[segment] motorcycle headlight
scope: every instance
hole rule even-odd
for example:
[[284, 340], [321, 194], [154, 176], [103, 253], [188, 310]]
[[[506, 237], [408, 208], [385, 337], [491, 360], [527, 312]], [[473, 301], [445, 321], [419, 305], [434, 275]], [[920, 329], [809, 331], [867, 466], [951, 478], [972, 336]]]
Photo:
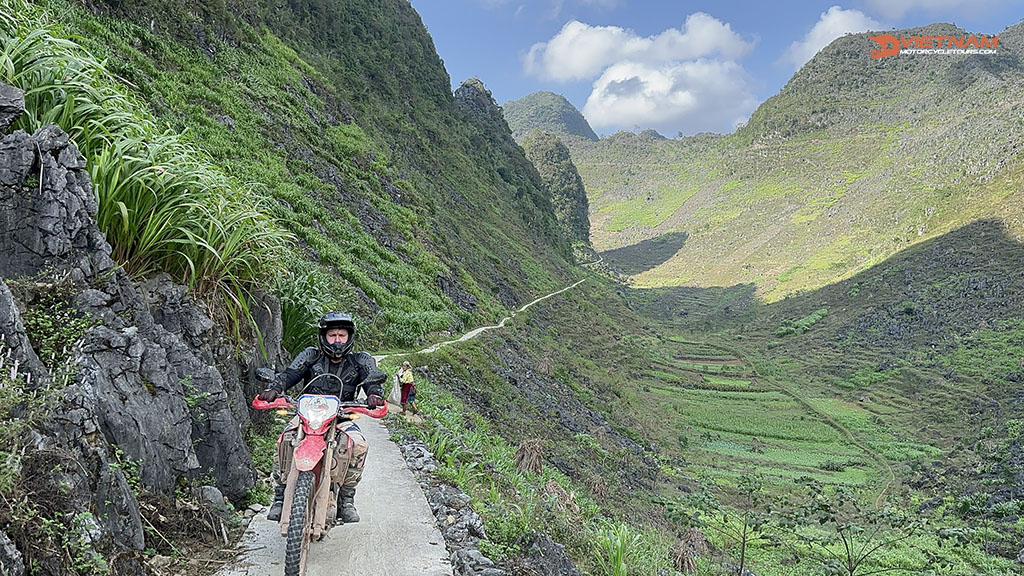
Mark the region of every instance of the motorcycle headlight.
[[312, 429], [316, 430], [320, 428], [330, 419], [337, 415], [340, 404], [338, 398], [331, 396], [309, 395], [303, 395], [299, 401], [298, 412]]

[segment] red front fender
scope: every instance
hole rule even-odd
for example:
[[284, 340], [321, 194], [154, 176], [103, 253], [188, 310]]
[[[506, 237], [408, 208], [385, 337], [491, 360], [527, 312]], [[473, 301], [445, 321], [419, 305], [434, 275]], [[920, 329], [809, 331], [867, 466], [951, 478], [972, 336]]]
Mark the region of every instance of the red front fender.
[[320, 435], [315, 435], [311, 434], [306, 436], [295, 450], [294, 455], [294, 460], [296, 468], [300, 471], [308, 471], [313, 469], [319, 462], [322, 458], [326, 444], [324, 437]]

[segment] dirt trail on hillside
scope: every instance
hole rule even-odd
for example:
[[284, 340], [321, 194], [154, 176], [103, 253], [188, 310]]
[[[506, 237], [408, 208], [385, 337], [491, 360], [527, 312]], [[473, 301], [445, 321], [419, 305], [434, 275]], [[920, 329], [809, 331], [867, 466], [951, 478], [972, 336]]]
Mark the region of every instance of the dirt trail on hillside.
[[[441, 342], [415, 352], [417, 354], [422, 354], [431, 353], [442, 347], [461, 342], [473, 339], [483, 332], [504, 327], [506, 322], [538, 303], [575, 287], [587, 279], [582, 279], [562, 289], [538, 298], [523, 306], [506, 317], [502, 318], [498, 324], [494, 325], [480, 327], [468, 332], [459, 338], [454, 340], [450, 340]], [[374, 357], [378, 362], [389, 357], [400, 357], [408, 355], [413, 353], [401, 353], [403, 354], [380, 355]]]

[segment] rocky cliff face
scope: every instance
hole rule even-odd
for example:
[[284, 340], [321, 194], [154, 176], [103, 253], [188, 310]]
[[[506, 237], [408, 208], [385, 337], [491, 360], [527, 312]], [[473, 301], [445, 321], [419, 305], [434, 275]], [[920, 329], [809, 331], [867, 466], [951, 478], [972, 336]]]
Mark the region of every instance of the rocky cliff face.
[[528, 158], [535, 166], [549, 192], [556, 217], [565, 236], [570, 242], [588, 244], [590, 227], [588, 200], [583, 182], [575, 166], [572, 162], [568, 148], [554, 134], [543, 132], [535, 132], [522, 140], [522, 145]]
[[[249, 376], [257, 367], [282, 363], [280, 307], [273, 297], [264, 296], [258, 319], [269, 358], [229, 343], [203, 307], [165, 276], [134, 284], [111, 259], [111, 248], [94, 222], [97, 209], [83, 156], [60, 128], [48, 125], [31, 135], [19, 130], [0, 139], [0, 332], [9, 366], [18, 363], [9, 382], [53, 391], [60, 405], [49, 407], [36, 436], [24, 440], [23, 481], [35, 462], [40, 465], [60, 455], [55, 474], [42, 480], [67, 499], [64, 518], [92, 517], [87, 533], [90, 546], [108, 558], [121, 558], [124, 573], [142, 573], [135, 553], [146, 546], [135, 493], [119, 462], [137, 463], [136, 486], [151, 493], [170, 495], [183, 485], [213, 484], [230, 500], [240, 501], [256, 478], [242, 433], [249, 424], [246, 399], [254, 392]], [[39, 336], [26, 329], [25, 315], [44, 319], [54, 299], [64, 302], [88, 327], [78, 342], [60, 343], [69, 348], [67, 362], [59, 366], [38, 357]], [[17, 92], [7, 87], [0, 91], [0, 113], [20, 114]], [[0, 573], [17, 574], [17, 564], [0, 554]], [[7, 529], [12, 540], [21, 549], [18, 526]]]
[[[476, 129], [470, 139], [470, 145], [474, 150], [486, 152], [492, 158], [483, 165], [493, 167], [504, 184], [503, 189], [494, 189], [491, 194], [515, 197], [514, 205], [520, 221], [536, 241], [555, 246], [567, 256], [570, 252], [558, 225], [550, 198], [536, 171], [513, 138], [511, 131], [506, 123], [501, 109], [494, 100], [491, 93], [478, 78], [472, 78], [465, 81], [454, 93], [455, 104], [468, 123]], [[493, 161], [497, 158], [507, 159], [508, 165], [500, 166]]]

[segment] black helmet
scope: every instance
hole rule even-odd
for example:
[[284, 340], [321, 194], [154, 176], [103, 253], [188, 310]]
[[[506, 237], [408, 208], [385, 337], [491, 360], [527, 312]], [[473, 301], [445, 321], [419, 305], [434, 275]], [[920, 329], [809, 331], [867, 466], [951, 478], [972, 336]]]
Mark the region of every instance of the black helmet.
[[[355, 328], [355, 324], [350, 314], [332, 311], [325, 314], [321, 317], [318, 324], [319, 328], [319, 343], [322, 353], [332, 359], [336, 360], [344, 357], [350, 350], [354, 342]], [[347, 330], [349, 337], [346, 343], [329, 344], [326, 339], [326, 333], [332, 329], [343, 329]]]

